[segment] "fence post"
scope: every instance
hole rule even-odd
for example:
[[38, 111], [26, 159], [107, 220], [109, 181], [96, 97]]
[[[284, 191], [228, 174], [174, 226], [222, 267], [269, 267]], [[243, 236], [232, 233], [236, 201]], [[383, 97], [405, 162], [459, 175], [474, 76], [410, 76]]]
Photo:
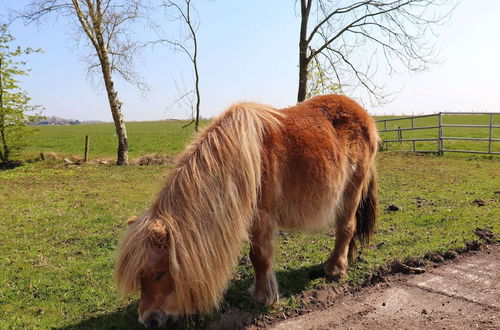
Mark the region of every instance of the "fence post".
[[490, 113], [490, 122], [489, 133], [488, 150], [488, 154], [492, 153], [491, 152], [492, 139], [493, 133], [493, 115], [494, 114]]
[[438, 127], [439, 125], [439, 133], [438, 150], [438, 154], [440, 155], [444, 155], [443, 135], [443, 127], [442, 112], [439, 112], [438, 114], [439, 122]]
[[84, 159], [85, 164], [88, 160], [89, 143], [89, 137], [87, 134], [85, 137], [85, 144]]

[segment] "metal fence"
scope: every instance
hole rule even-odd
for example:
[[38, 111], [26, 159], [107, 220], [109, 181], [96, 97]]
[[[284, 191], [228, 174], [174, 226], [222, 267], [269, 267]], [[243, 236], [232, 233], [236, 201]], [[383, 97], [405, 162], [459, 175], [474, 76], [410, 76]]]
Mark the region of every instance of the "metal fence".
[[[379, 129], [379, 133], [384, 133], [393, 132], [397, 134], [397, 138], [393, 139], [382, 139], [382, 150], [389, 150], [390, 144], [396, 143], [411, 142], [412, 148], [407, 150], [399, 150], [420, 153], [436, 153], [442, 155], [446, 152], [473, 153], [480, 154], [491, 154], [500, 155], [500, 152], [493, 151], [492, 146], [492, 142], [500, 142], [499, 138], [493, 138], [493, 130], [500, 127], [500, 125], [494, 125], [493, 120], [494, 115], [500, 115], [500, 112], [440, 112], [435, 114], [382, 119], [376, 121], [379, 127], [382, 125], [383, 127]], [[479, 125], [455, 124], [445, 124], [443, 118], [451, 115], [455, 116], [460, 115], [479, 115], [489, 117], [489, 124]], [[444, 133], [445, 128], [474, 128], [489, 129], [488, 137], [458, 137], [446, 136]], [[488, 146], [487, 151], [471, 150], [462, 150], [447, 148], [444, 142], [449, 140], [464, 141], [479, 141], [488, 142]], [[437, 130], [436, 137], [407, 138], [403, 137], [409, 132], [419, 130]], [[418, 119], [436, 117], [437, 119], [437, 124], [428, 126], [419, 126], [415, 123]], [[436, 142], [437, 149], [433, 150], [422, 150], [417, 148], [417, 142], [432, 142]], [[409, 127], [394, 126], [404, 121], [410, 121]]]

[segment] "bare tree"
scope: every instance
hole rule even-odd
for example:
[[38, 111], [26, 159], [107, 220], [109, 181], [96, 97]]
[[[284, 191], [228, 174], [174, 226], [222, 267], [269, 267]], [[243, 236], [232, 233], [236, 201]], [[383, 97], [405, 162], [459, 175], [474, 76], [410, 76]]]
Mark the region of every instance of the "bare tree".
[[[194, 90], [185, 91], [179, 91], [179, 85], [177, 88], [181, 95], [174, 103], [179, 103], [187, 100], [194, 111], [194, 119], [189, 125], [194, 122], [196, 131], [198, 132], [200, 116], [200, 105], [201, 101], [199, 80], [198, 57], [198, 44], [197, 33], [200, 23], [199, 15], [191, 0], [164, 0], [163, 5], [167, 10], [167, 14], [175, 21], [181, 21], [187, 29], [187, 31], [182, 26], [180, 30], [180, 35], [178, 39], [166, 38], [161, 38], [151, 43], [153, 44], [162, 43], [170, 45], [176, 50], [186, 54], [193, 66], [194, 76]], [[192, 97], [194, 93], [194, 101]]]
[[128, 165], [128, 138], [121, 108], [123, 104], [118, 97], [118, 93], [115, 88], [113, 74], [116, 73], [126, 81], [144, 89], [145, 85], [141, 82], [140, 77], [132, 70], [133, 58], [138, 48], [138, 43], [132, 39], [129, 31], [132, 23], [141, 18], [144, 1], [135, 0], [33, 0], [21, 16], [29, 22], [38, 22], [47, 15], [52, 13], [65, 16], [75, 20], [75, 25], [79, 34], [85, 36], [93, 51], [87, 59], [89, 64], [89, 72], [97, 69], [101, 71], [118, 139], [117, 165]]
[[[437, 25], [445, 22], [456, 5], [455, 0], [409, 0], [367, 1], [319, 0], [300, 0], [300, 11], [301, 19], [299, 49], [299, 77], [298, 102], [306, 99], [309, 73], [312, 63], [324, 74], [328, 75], [340, 88], [359, 86], [363, 86], [372, 100], [380, 104], [385, 102], [387, 95], [383, 92], [383, 87], [374, 81], [379, 59], [385, 60], [389, 73], [398, 72], [401, 67], [414, 72], [425, 70], [437, 57], [433, 46], [426, 43], [424, 37]], [[323, 81], [331, 82], [329, 78]], [[312, 19], [316, 20], [311, 24]]]

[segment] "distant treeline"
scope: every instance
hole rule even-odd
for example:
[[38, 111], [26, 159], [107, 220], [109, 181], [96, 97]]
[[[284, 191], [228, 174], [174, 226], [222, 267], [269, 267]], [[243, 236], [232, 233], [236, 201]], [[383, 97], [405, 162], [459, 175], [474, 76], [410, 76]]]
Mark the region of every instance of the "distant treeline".
[[49, 116], [51, 117], [47, 117], [44, 119], [33, 123], [30, 125], [75, 125], [93, 123], [98, 123], [102, 121], [83, 121], [71, 119], [67, 119], [56, 116]]

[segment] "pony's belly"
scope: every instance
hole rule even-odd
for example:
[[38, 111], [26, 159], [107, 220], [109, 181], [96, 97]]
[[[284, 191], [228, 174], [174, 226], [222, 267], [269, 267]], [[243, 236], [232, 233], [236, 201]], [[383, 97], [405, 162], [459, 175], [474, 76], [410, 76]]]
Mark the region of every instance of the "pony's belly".
[[[279, 201], [276, 205], [277, 219], [279, 226], [283, 228], [301, 230], [308, 230], [313, 231], [323, 229], [327, 224], [335, 222], [336, 215], [338, 211], [342, 206], [342, 199], [346, 185], [352, 174], [352, 169], [349, 165], [349, 162], [344, 159], [340, 159], [336, 162], [332, 161], [332, 157], [317, 158], [310, 162], [306, 170], [302, 170], [300, 174], [293, 176], [294, 180], [283, 180], [282, 183]], [[293, 169], [293, 164], [288, 165]]]
[[315, 231], [324, 228], [326, 225], [335, 221], [335, 215], [341, 201], [341, 191], [338, 189], [326, 189], [320, 194], [316, 191], [312, 193], [304, 193], [299, 195], [286, 197], [277, 205], [276, 212], [276, 216], [279, 226], [284, 229], [301, 230]]

